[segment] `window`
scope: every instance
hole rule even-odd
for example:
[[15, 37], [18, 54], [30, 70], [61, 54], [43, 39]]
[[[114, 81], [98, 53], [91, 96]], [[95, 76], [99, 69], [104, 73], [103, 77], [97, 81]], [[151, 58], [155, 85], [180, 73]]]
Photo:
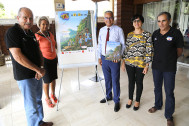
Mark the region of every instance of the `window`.
[[157, 29], [159, 28], [157, 24], [157, 16], [160, 12], [165, 11], [169, 12], [171, 15], [172, 19], [171, 26], [176, 28], [180, 30], [184, 37], [184, 48], [182, 56], [178, 58], [178, 62], [180, 63], [184, 63], [185, 65], [189, 65], [189, 0], [181, 0], [183, 1], [177, 0], [163, 0], [165, 1], [158, 2], [154, 2], [146, 4], [143, 5], [143, 15], [145, 20], [143, 25], [143, 29], [148, 31], [152, 33]]
[[178, 18], [179, 14], [179, 12], [180, 8], [179, 10], [180, 5], [178, 1], [179, 0], [165, 0], [167, 1], [158, 2], [154, 2], [146, 4], [143, 5], [143, 15], [145, 20], [144, 21], [143, 28], [148, 31], [152, 33], [154, 31], [159, 28], [157, 24], [157, 17], [160, 12], [165, 11], [169, 12], [171, 14], [172, 20], [171, 25], [177, 23]]
[[182, 63], [189, 64], [189, 1], [187, 2], [181, 2], [181, 9], [179, 21], [179, 27], [184, 36], [184, 46], [183, 55], [177, 60], [180, 61]]

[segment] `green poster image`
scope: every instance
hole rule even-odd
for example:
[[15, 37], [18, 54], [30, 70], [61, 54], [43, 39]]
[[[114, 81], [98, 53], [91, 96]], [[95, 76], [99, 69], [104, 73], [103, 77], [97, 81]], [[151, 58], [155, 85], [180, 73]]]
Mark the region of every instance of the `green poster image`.
[[121, 44], [119, 42], [107, 41], [106, 52], [105, 59], [108, 60], [112, 60], [110, 61], [115, 60], [119, 60], [117, 61], [121, 60]]
[[55, 20], [56, 34], [57, 46], [57, 50], [59, 66], [63, 68], [77, 67], [90, 65], [94, 65], [98, 64], [97, 52], [96, 31], [95, 22], [94, 11], [88, 10], [84, 10], [86, 11], [57, 11], [56, 13]]
[[65, 11], [61, 12], [58, 12], [59, 22], [60, 26], [63, 31], [61, 35], [60, 36], [60, 40], [61, 48], [62, 52], [67, 51], [84, 50], [85, 50], [89, 47], [92, 47], [93, 45], [92, 40], [91, 23], [91, 15], [90, 11]]

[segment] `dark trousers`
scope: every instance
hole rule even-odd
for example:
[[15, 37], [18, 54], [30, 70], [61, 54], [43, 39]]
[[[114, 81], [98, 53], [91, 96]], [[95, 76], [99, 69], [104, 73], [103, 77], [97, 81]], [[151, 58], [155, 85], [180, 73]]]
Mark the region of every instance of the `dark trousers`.
[[152, 69], [153, 75], [154, 84], [155, 90], [154, 88], [155, 100], [155, 106], [157, 109], [161, 109], [161, 108], [163, 104], [162, 90], [163, 80], [164, 82], [164, 87], [166, 96], [165, 107], [165, 118], [170, 119], [171, 119], [175, 109], [175, 99], [174, 95], [175, 81], [175, 76], [176, 72], [163, 72], [156, 69]]
[[143, 72], [143, 68], [139, 68], [130, 66], [128, 65], [124, 65], [126, 66], [127, 76], [128, 74], [129, 86], [128, 84], [129, 92], [129, 99], [132, 100], [133, 100], [133, 95], [135, 87], [135, 81], [136, 83], [136, 87], [137, 85], [136, 92], [136, 101], [139, 102], [140, 102], [141, 94], [142, 96], [143, 86], [143, 82], [144, 74], [141, 72]]
[[101, 56], [102, 62], [102, 68], [105, 79], [106, 95], [107, 98], [109, 98], [107, 99], [112, 98], [112, 85], [113, 87], [114, 98], [113, 99], [115, 103], [118, 103], [120, 100], [119, 96], [120, 98], [120, 61], [119, 63], [115, 63], [111, 61], [105, 60], [105, 57], [103, 56]]

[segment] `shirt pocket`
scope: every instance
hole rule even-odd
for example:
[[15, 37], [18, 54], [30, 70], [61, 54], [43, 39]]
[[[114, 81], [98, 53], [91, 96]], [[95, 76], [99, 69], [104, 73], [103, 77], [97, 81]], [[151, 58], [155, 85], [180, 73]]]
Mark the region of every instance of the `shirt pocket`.
[[109, 40], [112, 41], [119, 42], [120, 39], [118, 33], [115, 33], [111, 35], [110, 36]]
[[170, 47], [174, 47], [175, 45], [174, 41], [172, 40], [166, 40], [165, 45], [170, 48]]
[[22, 39], [23, 47], [22, 49], [26, 52], [33, 51], [37, 50], [36, 49], [37, 46], [38, 48], [38, 44], [36, 40], [35, 42], [35, 38], [32, 38], [26, 37]]

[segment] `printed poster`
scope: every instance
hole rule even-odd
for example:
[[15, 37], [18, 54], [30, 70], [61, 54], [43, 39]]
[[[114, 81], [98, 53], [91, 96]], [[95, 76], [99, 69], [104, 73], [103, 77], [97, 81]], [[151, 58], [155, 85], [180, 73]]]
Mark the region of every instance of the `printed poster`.
[[82, 66], [84, 65], [97, 64], [96, 45], [96, 29], [93, 27], [95, 26], [94, 17], [93, 11], [89, 11], [88, 10], [84, 11], [60, 11], [56, 12], [55, 22], [56, 28], [56, 34], [58, 49], [58, 57], [60, 65], [64, 67]]

